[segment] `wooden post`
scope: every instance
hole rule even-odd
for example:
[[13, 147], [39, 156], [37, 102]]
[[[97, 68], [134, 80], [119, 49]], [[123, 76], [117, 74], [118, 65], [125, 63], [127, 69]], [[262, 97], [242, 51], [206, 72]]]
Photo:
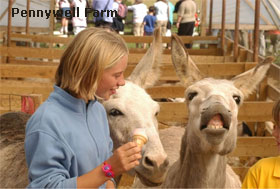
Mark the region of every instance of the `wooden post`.
[[202, 2], [201, 7], [202, 5], [201, 10], [202, 8], [201, 13], [201, 36], [206, 36], [206, 18], [207, 14], [206, 16], [207, 12], [207, 0], [202, 0], [201, 2], [201, 4]]
[[[11, 41], [10, 37], [11, 33], [11, 26], [12, 28], [11, 23], [12, 18], [11, 16], [12, 8], [13, 0], [9, 0], [8, 9], [8, 18], [7, 33], [7, 45], [9, 48]], [[6, 62], [9, 63], [9, 57], [7, 57]]]
[[9, 48], [11, 40], [11, 38], [10, 40], [11, 28], [11, 17], [12, 19], [11, 14], [12, 8], [13, 0], [9, 0], [9, 2], [8, 7], [9, 5], [8, 12], [8, 24], [7, 28], [8, 26], [7, 31], [7, 45]]
[[234, 59], [236, 63], [238, 60], [238, 53], [239, 37], [239, 21], [240, 5], [240, 0], [236, 0], [236, 8], [235, 21], [235, 25], [234, 40]]
[[225, 16], [226, 10], [226, 0], [223, 0], [222, 7], [222, 19], [221, 23], [222, 21], [221, 32], [221, 42], [222, 56], [226, 55], [225, 54], [225, 47], [224, 49], [225, 43], [225, 20], [226, 14]]
[[210, 0], [210, 7], [209, 22], [209, 29], [208, 34], [211, 35], [212, 35], [212, 19], [213, 5], [213, 0]]
[[29, 34], [29, 16], [30, 4], [30, 0], [27, 0], [27, 7], [26, 5], [27, 9], [27, 13], [26, 22], [26, 26], [25, 30], [26, 34]]
[[254, 62], [258, 62], [259, 48], [259, 30], [260, 14], [260, 0], [256, 0], [255, 3], [255, 15], [254, 32], [254, 40], [253, 53], [254, 51], [253, 60]]
[[34, 110], [36, 111], [38, 107], [42, 104], [42, 95], [40, 94], [33, 94], [29, 95], [32, 99], [34, 103]]
[[[52, 36], [53, 36], [53, 33], [55, 25], [54, 22], [55, 22], [54, 19], [55, 19], [53, 14], [51, 14], [49, 22], [49, 35]], [[50, 3], [50, 10], [53, 11], [55, 10], [55, 2], [57, 1], [51, 0]], [[48, 47], [51, 48], [55, 47], [54, 43], [48, 43]]]
[[[53, 35], [54, 26], [55, 24], [54, 23], [54, 19], [55, 19], [53, 14], [51, 14], [50, 19], [49, 25], [50, 23], [49, 27], [50, 25], [49, 30], [49, 34], [52, 35]], [[55, 2], [56, 1], [52, 0], [50, 2], [50, 10], [53, 11], [55, 10]]]

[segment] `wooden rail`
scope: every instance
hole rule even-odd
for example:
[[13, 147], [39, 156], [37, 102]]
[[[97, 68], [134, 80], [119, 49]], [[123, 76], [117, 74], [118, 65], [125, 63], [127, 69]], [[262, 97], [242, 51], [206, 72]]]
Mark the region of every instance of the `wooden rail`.
[[12, 80], [0, 80], [0, 91], [7, 94], [42, 94], [42, 100], [45, 101], [49, 95], [53, 90], [53, 83], [47, 82], [49, 83], [38, 82], [30, 81]]
[[[25, 109], [30, 111], [31, 109], [35, 111], [42, 103], [42, 94], [29, 94], [25, 95], [21, 94], [22, 95], [12, 94], [6, 94], [0, 93], [0, 114], [13, 111], [21, 111], [22, 109], [22, 103], [25, 97], [30, 97], [33, 103], [31, 104], [35, 107], [30, 107], [30, 104], [28, 104], [29, 101], [25, 102], [27, 103], [27, 109]], [[25, 113], [29, 113], [31, 112], [27, 112]]]
[[[1, 77], [9, 77], [36, 78], [53, 78], [56, 70], [56, 66], [29, 66], [23, 65], [5, 64], [1, 64], [0, 69]], [[0, 90], [8, 94], [26, 94], [37, 93], [43, 95], [43, 100], [45, 100], [52, 90], [52, 83], [40, 83], [28, 81], [16, 81], [18, 80], [11, 81], [5, 80], [1, 80]], [[241, 107], [240, 114], [240, 119], [245, 121], [252, 122], [259, 121], [259, 122], [271, 120], [271, 116], [272, 104], [268, 102], [269, 103], [259, 102], [250, 102], [253, 104], [246, 105], [246, 103]], [[163, 122], [180, 122], [185, 123], [187, 120], [187, 112], [186, 107], [184, 103], [162, 103], [161, 106], [161, 111], [159, 115], [159, 120]], [[165, 98], [184, 97], [184, 88], [179, 86], [163, 86], [161, 87], [155, 87], [148, 89], [148, 93], [154, 98]], [[245, 111], [249, 114], [243, 118], [242, 115], [246, 115]], [[177, 111], [170, 112], [170, 110], [175, 110]], [[261, 109], [258, 107], [262, 107]]]
[[[207, 48], [209, 49], [189, 49], [187, 50], [190, 55], [205, 55], [205, 56], [209, 55], [216, 56], [221, 55], [221, 49], [219, 48], [209, 48], [211, 49]], [[146, 53], [147, 49], [135, 48], [130, 48], [129, 51], [130, 53], [137, 54], [142, 54]], [[171, 54], [171, 50], [169, 49], [163, 49], [162, 53], [165, 54]]]
[[[239, 111], [238, 119], [241, 121], [250, 122], [261, 122], [270, 121], [272, 120], [272, 116], [271, 114], [274, 103], [273, 102], [259, 101], [247, 101], [242, 105]], [[175, 123], [185, 124], [188, 120], [188, 111], [185, 103], [169, 102], [160, 102], [160, 112], [158, 116], [158, 121], [161, 123], [168, 125]], [[46, 90], [52, 90], [50, 86], [43, 89]], [[39, 87], [38, 89], [37, 86], [34, 92], [38, 92]], [[45, 97], [46, 99], [46, 94], [41, 93], [43, 97]], [[20, 105], [16, 106], [20, 108]], [[15, 94], [17, 93], [13, 93], [11, 94]], [[258, 111], [254, 110], [258, 109]], [[258, 108], [261, 107], [263, 108]]]
[[[49, 63], [51, 64], [44, 63], [46, 65], [39, 65], [17, 64], [0, 64], [0, 77], [17, 78], [54, 78], [54, 77], [58, 64]], [[233, 76], [243, 73], [243, 72], [256, 66], [256, 63], [226, 63], [228, 64], [220, 63], [211, 63], [207, 64], [197, 64], [198, 68], [201, 70], [202, 74], [212, 77]], [[179, 80], [173, 67], [171, 64], [162, 64], [161, 69], [161, 76], [160, 80], [166, 80], [179, 81]], [[125, 77], [129, 76], [135, 68], [135, 65], [128, 65], [128, 66], [125, 72]]]
[[278, 88], [275, 86], [271, 84], [268, 84], [267, 89], [267, 97], [275, 101], [279, 99], [280, 97], [280, 90], [278, 86]]
[[280, 97], [280, 66], [276, 65], [277, 64], [272, 64], [268, 72], [268, 78], [270, 79], [270, 83], [268, 83], [267, 90], [267, 97], [275, 101], [279, 99]]
[[236, 149], [231, 153], [230, 152], [229, 156], [234, 156], [241, 157], [245, 156], [264, 157], [278, 156], [279, 154], [277, 147], [277, 145], [274, 137], [238, 137]]
[[[53, 90], [53, 81], [49, 82], [43, 82], [16, 80], [1, 80], [0, 83], [0, 89], [1, 91], [5, 91], [5, 93], [12, 94], [29, 94], [34, 93], [43, 95], [43, 100], [45, 100]], [[175, 85], [173, 86], [155, 86], [147, 89], [147, 91], [151, 96], [154, 99], [178, 98], [183, 98], [184, 96], [185, 86]], [[272, 89], [268, 88], [268, 93], [271, 95], [269, 91], [270, 90]], [[275, 93], [275, 95], [278, 95], [278, 93]]]
[[[247, 101], [249, 102], [244, 102], [244, 104], [240, 107], [239, 112], [238, 118], [240, 121], [251, 122], [259, 122], [272, 121], [272, 110], [274, 103], [275, 102], [257, 101]], [[188, 117], [188, 111], [185, 103], [171, 102], [162, 102], [164, 103], [160, 103], [160, 112], [158, 116], [159, 121], [167, 124], [172, 123], [187, 123]]]
[[[0, 46], [0, 55], [4, 57], [14, 57], [31, 58], [36, 59], [34, 58], [43, 59], [51, 59], [47, 61], [49, 61], [53, 59], [59, 60], [62, 55], [64, 51], [65, 50], [59, 49], [41, 48], [19, 47], [8, 47]], [[233, 57], [218, 56], [214, 56], [214, 54], [216, 54], [217, 49], [210, 49], [209, 52], [206, 52], [205, 49], [202, 49], [207, 56], [192, 56], [193, 60], [196, 62], [228, 62], [233, 61]], [[142, 50], [133, 51], [129, 54], [128, 61], [128, 62], [132, 64], [136, 64], [140, 61], [144, 54], [146, 50], [144, 49]], [[162, 63], [171, 63], [171, 58], [170, 54], [163, 54], [162, 57]], [[200, 54], [201, 52], [200, 51], [194, 52], [197, 50], [192, 50], [193, 54]], [[10, 61], [13, 62], [17, 63], [17, 60], [14, 59]], [[26, 61], [20, 60], [19, 62], [28, 62]], [[132, 52], [137, 52], [135, 53]]]
[[277, 64], [272, 64], [268, 72], [269, 77], [273, 78], [275, 80], [279, 81], [280, 79], [280, 66], [276, 65]]
[[63, 50], [59, 49], [38, 48], [20, 47], [7, 47], [1, 46], [0, 48], [0, 52], [1, 56], [17, 57], [36, 58], [41, 58], [56, 59], [60, 59], [61, 56], [63, 52]]
[[[254, 52], [251, 50], [244, 47], [240, 45], [238, 45], [238, 51], [239, 53], [237, 59], [234, 59], [238, 61], [236, 62], [249, 61], [254, 61]], [[227, 56], [231, 56], [233, 53], [234, 44], [233, 40], [227, 37], [225, 37], [226, 47], [226, 51], [225, 55]], [[264, 60], [264, 57], [260, 56], [258, 56], [258, 60], [256, 61], [260, 62]]]
[[[66, 44], [73, 39], [72, 38], [72, 37], [67, 38], [59, 37], [44, 35], [29, 35], [12, 33], [11, 36], [12, 41], [36, 42], [45, 43], [59, 43]], [[208, 44], [217, 44], [219, 39], [219, 37], [211, 36], [204, 36], [206, 37], [198, 36], [193, 37], [187, 36], [180, 36], [184, 43], [189, 43], [194, 42], [203, 44], [207, 43]], [[211, 48], [207, 49], [191, 49], [187, 51], [192, 55], [222, 55], [222, 53], [221, 49], [215, 48]], [[238, 48], [239, 53], [239, 57], [236, 59], [239, 61], [252, 61], [253, 59], [253, 52], [239, 45]], [[152, 42], [153, 37], [147, 36], [142, 37], [130, 36], [122, 36], [127, 43], [148, 43]], [[231, 55], [231, 53], [233, 49], [233, 41], [227, 38], [226, 37], [227, 47], [227, 51], [228, 51], [227, 55]], [[131, 53], [136, 54], [140, 53], [141, 54], [145, 53], [147, 49], [130, 49]], [[168, 42], [169, 43], [171, 38], [169, 37], [163, 37], [163, 41], [164, 43]], [[164, 54], [170, 54], [170, 49], [169, 51], [168, 49], [163, 51]], [[232, 62], [234, 61], [234, 57], [232, 57], [230, 61]], [[206, 58], [205, 60], [207, 61], [210, 59]]]
[[[12, 32], [11, 37], [12, 46], [16, 46], [16, 42], [39, 43], [43, 43], [48, 44], [49, 47], [55, 46], [55, 44], [60, 44], [67, 45], [74, 38], [72, 37], [67, 37], [69, 38], [53, 36], [45, 35], [39, 35], [21, 34], [13, 33]], [[180, 36], [184, 43], [188, 43], [207, 44], [209, 45], [209, 48], [205, 49], [190, 49], [188, 50], [189, 54], [194, 55], [221, 55], [222, 51], [220, 48], [217, 48], [219, 37], [211, 36], [194, 36], [196, 37], [188, 36]], [[121, 36], [125, 41], [127, 43], [151, 43], [154, 37], [150, 36], [140, 36], [142, 37], [136, 36], [123, 35]], [[130, 48], [130, 53], [138, 53], [142, 54], [146, 52], [148, 50], [146, 49], [134, 48]], [[171, 41], [171, 37], [162, 37], [162, 41], [165, 43], [170, 43]], [[165, 54], [169, 54], [172, 52], [168, 49], [164, 49], [163, 52]]]
[[[14, 41], [36, 42], [47, 43], [59, 43], [66, 44], [70, 42], [73, 38], [74, 37], [63, 38], [65, 37], [59, 37], [47, 35], [40, 35], [22, 34], [12, 33], [11, 36], [11, 40]], [[213, 36], [208, 36], [200, 37], [202, 36], [197, 36], [191, 37], [193, 36], [180, 36], [181, 40], [185, 43], [191, 43], [195, 42], [205, 44], [218, 44], [218, 41], [219, 37]], [[154, 37], [150, 36], [139, 36], [125, 35], [121, 35], [121, 36], [125, 41], [127, 43], [152, 43]], [[171, 41], [171, 37], [162, 37], [162, 42], [165, 43], [170, 43]]]

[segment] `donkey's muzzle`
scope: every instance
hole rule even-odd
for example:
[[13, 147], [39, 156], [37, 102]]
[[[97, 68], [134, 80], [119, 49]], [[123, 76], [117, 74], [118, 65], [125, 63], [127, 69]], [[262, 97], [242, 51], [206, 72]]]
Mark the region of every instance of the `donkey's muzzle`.
[[219, 103], [215, 103], [215, 104], [203, 109], [203, 110], [201, 113], [201, 120], [200, 129], [202, 130], [207, 128], [214, 129], [215, 129], [215, 126], [212, 125], [213, 119], [214, 118], [218, 116], [220, 118], [220, 122], [222, 122], [220, 127], [218, 126], [216, 126], [216, 129], [219, 129], [221, 128], [229, 130], [232, 115], [230, 109], [229, 111], [226, 107]]

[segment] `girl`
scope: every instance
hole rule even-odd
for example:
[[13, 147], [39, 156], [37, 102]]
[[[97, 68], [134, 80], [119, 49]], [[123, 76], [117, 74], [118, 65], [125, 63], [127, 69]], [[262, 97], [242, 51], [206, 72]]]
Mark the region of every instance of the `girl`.
[[114, 187], [113, 178], [118, 175], [131, 169], [139, 164], [138, 160], [141, 158], [141, 148], [137, 146], [135, 142], [130, 142], [120, 147], [112, 153], [113, 144], [110, 135], [107, 117], [103, 106], [97, 101], [97, 97], [105, 100], [109, 99], [111, 95], [115, 93], [117, 88], [125, 84], [123, 73], [127, 67], [128, 49], [123, 39], [113, 32], [105, 31], [104, 29], [90, 28], [82, 31], [74, 38], [63, 54], [58, 67], [55, 78], [54, 92], [49, 97], [39, 108], [28, 121], [26, 129], [25, 146], [25, 153], [29, 171], [29, 179], [30, 183], [28, 187], [41, 188], [51, 188], [56, 187], [61, 188]]

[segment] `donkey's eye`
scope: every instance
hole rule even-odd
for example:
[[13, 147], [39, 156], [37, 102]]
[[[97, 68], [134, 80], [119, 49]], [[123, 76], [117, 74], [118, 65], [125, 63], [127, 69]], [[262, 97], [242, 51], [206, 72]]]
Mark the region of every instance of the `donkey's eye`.
[[155, 116], [158, 116], [159, 112], [157, 112], [156, 111]]
[[114, 108], [110, 110], [109, 113], [110, 116], [117, 116], [124, 115], [122, 112]]
[[241, 100], [240, 96], [236, 95], [234, 95], [233, 98], [235, 101], [237, 105], [239, 105]]
[[188, 100], [190, 101], [199, 93], [195, 92], [190, 92], [188, 95]]

